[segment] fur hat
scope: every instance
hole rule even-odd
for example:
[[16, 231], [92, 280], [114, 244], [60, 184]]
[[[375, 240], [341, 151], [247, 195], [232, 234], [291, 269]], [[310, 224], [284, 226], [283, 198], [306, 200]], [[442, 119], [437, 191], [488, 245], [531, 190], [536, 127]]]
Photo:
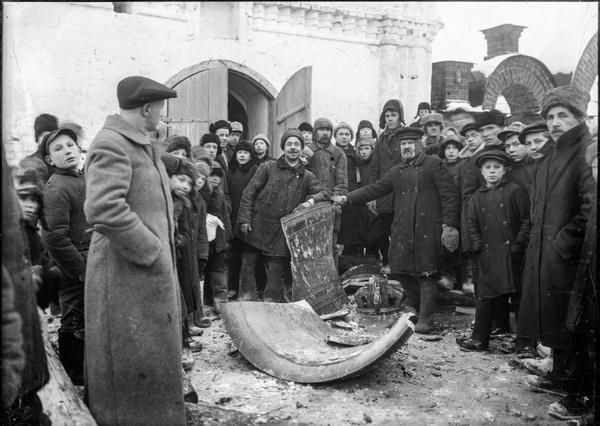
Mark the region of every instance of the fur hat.
[[464, 147], [462, 143], [457, 137], [453, 136], [448, 136], [445, 140], [440, 146], [439, 148], [438, 155], [440, 158], [445, 159], [445, 152], [446, 148], [450, 145], [454, 145], [459, 151], [463, 149]]
[[208, 143], [215, 143], [217, 146], [217, 155], [221, 155], [222, 154], [222, 150], [220, 144], [220, 140], [218, 136], [217, 136], [213, 133], [207, 133], [202, 136], [200, 141], [200, 145], [203, 146]]
[[385, 126], [385, 112], [388, 110], [393, 110], [398, 112], [400, 117], [399, 119], [400, 123], [404, 124], [404, 111], [403, 106], [400, 100], [394, 99], [390, 99], [384, 104], [379, 120], [379, 127], [384, 130]]
[[347, 123], [342, 121], [335, 126], [333, 130], [333, 134], [334, 138], [335, 136], [339, 130], [344, 129], [350, 130], [349, 131], [351, 136], [351, 140], [354, 139], [354, 132], [350, 124]]
[[443, 118], [441, 114], [435, 113], [431, 113], [427, 115], [422, 119], [422, 124], [424, 128], [427, 124], [433, 123], [438, 124], [443, 127]]
[[19, 195], [28, 195], [30, 194], [36, 196], [40, 202], [42, 201], [43, 185], [42, 181], [39, 178], [35, 169], [19, 169], [14, 172], [14, 182], [16, 193]]
[[476, 123], [477, 122], [471, 122], [464, 125], [461, 130], [460, 133], [463, 137], [466, 137], [466, 133], [471, 130], [473, 130], [478, 131], [478, 127]]
[[188, 138], [184, 136], [174, 135], [168, 137], [165, 142], [167, 146], [166, 152], [172, 152], [179, 149], [184, 149], [186, 154], [184, 155], [188, 158], [192, 157], [191, 156], [191, 144]]
[[202, 161], [198, 161], [195, 165], [197, 171], [199, 175], [203, 175], [204, 177], [208, 177], [210, 174], [211, 167], [206, 163]]
[[505, 122], [505, 117], [503, 113], [496, 109], [493, 109], [489, 111], [484, 111], [479, 114], [476, 120], [476, 124], [478, 129], [488, 125], [496, 125], [504, 128]]
[[361, 120], [358, 125], [357, 128], [357, 134], [359, 134], [361, 129], [367, 127], [371, 129], [373, 138], [377, 139], [377, 134], [376, 130], [373, 125], [369, 120]]
[[569, 109], [576, 115], [584, 117], [587, 115], [587, 109], [590, 99], [590, 95], [581, 91], [575, 87], [566, 85], [557, 87], [547, 92], [544, 96], [541, 103], [541, 115], [544, 120], [546, 120], [547, 114], [550, 109], [556, 106], [563, 106]]
[[216, 161], [214, 163], [213, 161], [213, 166], [210, 172], [210, 175], [208, 176], [216, 175], [222, 178], [224, 177], [224, 171], [221, 165]]
[[313, 131], [315, 132], [320, 129], [324, 128], [333, 131], [333, 125], [331, 121], [331, 120], [322, 117], [317, 119], [316, 119], [313, 126]]
[[46, 132], [52, 132], [58, 129], [58, 118], [53, 115], [44, 113], [37, 116], [34, 122], [34, 134], [36, 142], [40, 134]]
[[375, 146], [375, 138], [365, 137], [360, 137], [356, 143], [356, 150], [363, 146], [371, 146], [373, 149]]
[[270, 142], [268, 138], [265, 134], [259, 133], [252, 139], [252, 143], [253, 147], [254, 145], [257, 140], [262, 140], [266, 143], [269, 148], [271, 146]]
[[[304, 138], [299, 130], [294, 128], [289, 128], [284, 131], [280, 141], [280, 146], [283, 151], [285, 143], [290, 137], [296, 137], [300, 140], [302, 148], [304, 149], [305, 144], [304, 142]], [[317, 128], [316, 125], [315, 128]]]
[[252, 156], [254, 153], [253, 144], [252, 144], [246, 140], [241, 140], [243, 141], [238, 142], [235, 147], [234, 150], [236, 153], [243, 150], [249, 152]]
[[548, 132], [548, 128], [546, 123], [541, 121], [538, 121], [527, 126], [521, 131], [518, 138], [521, 143], [521, 144], [525, 144], [525, 138], [527, 134], [534, 133]]
[[77, 134], [73, 130], [65, 128], [61, 129], [58, 129], [44, 136], [39, 146], [39, 150], [43, 157], [49, 154], [49, 147], [52, 142], [59, 136], [63, 134], [70, 136], [78, 145], [78, 141]]
[[313, 130], [313, 128], [311, 124], [307, 122], [302, 122], [298, 127], [298, 128], [301, 132], [306, 131], [312, 132]]
[[477, 167], [481, 168], [484, 161], [492, 159], [497, 161], [507, 166], [511, 164], [511, 159], [509, 155], [503, 150], [495, 149], [485, 149], [474, 155], [475, 156], [474, 160]]
[[416, 112], [417, 110], [417, 112], [414, 118], [416, 119], [419, 116], [418, 113], [421, 110], [427, 110], [431, 111], [431, 107], [429, 103], [425, 102], [420, 102], [418, 105]]
[[230, 134], [232, 132], [232, 128], [228, 121], [224, 120], [220, 120], [213, 123], [212, 122], [209, 126], [209, 132], [216, 135], [216, 131], [221, 128], [226, 128], [228, 129]]

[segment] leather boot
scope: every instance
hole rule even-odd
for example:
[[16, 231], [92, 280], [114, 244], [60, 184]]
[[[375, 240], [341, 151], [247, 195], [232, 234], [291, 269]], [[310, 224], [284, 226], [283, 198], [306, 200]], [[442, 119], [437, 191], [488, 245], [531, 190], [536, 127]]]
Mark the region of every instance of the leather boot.
[[255, 273], [256, 261], [258, 257], [258, 253], [252, 252], [242, 252], [242, 258], [240, 274], [240, 282], [239, 295], [237, 299], [239, 301], [255, 301], [259, 300], [256, 283]]
[[280, 259], [267, 258], [267, 282], [263, 296], [264, 302], [279, 303], [284, 302], [283, 295], [284, 264]]
[[219, 314], [220, 310], [221, 304], [228, 302], [228, 290], [226, 276], [225, 271], [221, 271], [219, 272], [209, 272], [209, 277], [213, 295], [213, 302], [215, 313]]
[[437, 280], [428, 277], [419, 279], [420, 295], [420, 301], [419, 318], [415, 328], [415, 332], [421, 334], [428, 334], [432, 332], [434, 328], [433, 321], [433, 315], [435, 311], [437, 287]]

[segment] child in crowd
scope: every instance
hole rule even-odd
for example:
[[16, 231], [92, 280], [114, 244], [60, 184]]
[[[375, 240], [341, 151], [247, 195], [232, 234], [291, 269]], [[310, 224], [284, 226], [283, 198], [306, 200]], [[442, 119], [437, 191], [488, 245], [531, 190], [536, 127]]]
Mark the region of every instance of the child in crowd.
[[58, 339], [60, 359], [67, 373], [75, 385], [83, 385], [84, 335], [84, 282], [87, 254], [92, 230], [87, 223], [83, 208], [86, 194], [84, 177], [79, 170], [81, 155], [76, 133], [69, 129], [59, 129], [44, 137], [41, 148], [45, 161], [52, 167], [54, 172], [48, 181], [43, 193], [43, 203], [44, 209], [42, 239], [45, 249], [63, 272], [64, 276], [59, 294], [59, 299], [62, 316]]
[[529, 125], [523, 129], [519, 135], [520, 142], [525, 145], [529, 156], [534, 161], [534, 167], [547, 155], [554, 149], [554, 143], [550, 136], [547, 126], [545, 122], [537, 122]]
[[165, 142], [167, 145], [166, 152], [170, 153], [182, 159], [191, 159], [191, 144], [188, 138], [184, 136], [173, 135], [168, 137]]
[[[357, 180], [358, 187], [366, 186], [373, 182], [370, 179], [372, 163], [372, 156], [376, 141], [371, 132], [368, 136], [364, 136], [365, 132], [359, 138], [356, 143], [356, 149], [359, 161], [358, 163]], [[360, 218], [358, 224], [360, 228], [360, 237], [365, 254], [375, 256], [376, 260], [381, 260], [383, 253], [379, 252], [386, 249], [378, 244], [379, 239], [373, 238], [373, 234], [370, 229], [371, 223], [376, 216], [368, 208], [366, 204], [360, 208]], [[366, 129], [370, 127], [366, 126], [361, 129]]]
[[255, 160], [257, 164], [261, 164], [273, 158], [269, 155], [270, 144], [269, 140], [265, 134], [259, 133], [252, 140], [253, 151]]
[[232, 238], [230, 218], [230, 211], [227, 207], [221, 181], [226, 180], [225, 174], [218, 161], [214, 161], [208, 180], [209, 194], [204, 194], [207, 207], [207, 229], [209, 245], [209, 254], [206, 269], [208, 273], [204, 283], [205, 299], [208, 305], [212, 297], [215, 313], [220, 314], [220, 306], [228, 301], [228, 296], [225, 259], [228, 243]]
[[448, 136], [445, 141], [441, 144], [438, 155], [444, 160], [444, 163], [450, 172], [455, 183], [458, 187], [458, 165], [460, 161], [459, 154], [463, 148], [462, 144], [456, 136]]
[[314, 152], [307, 146], [305, 146], [302, 151], [300, 155], [300, 161], [304, 167], [308, 168], [309, 161], [310, 159], [314, 154]]
[[[222, 140], [217, 134], [209, 133], [203, 135], [200, 141], [200, 145], [206, 149], [209, 157], [212, 162], [211, 167], [214, 168], [216, 167], [220, 168], [223, 175], [220, 184], [225, 199], [228, 215], [231, 211], [231, 203], [229, 193], [228, 180], [224, 178], [228, 172], [228, 167], [222, 152], [221, 144]], [[227, 129], [221, 128], [219, 130], [225, 130]], [[224, 133], [221, 134], [223, 137]]]
[[[241, 141], [234, 147], [235, 155], [230, 162], [229, 175], [227, 176], [232, 206], [232, 211], [230, 217], [232, 225], [237, 223], [237, 216], [242, 194], [258, 167], [253, 157], [253, 146], [247, 141]], [[230, 298], [235, 299], [239, 291], [240, 270], [242, 259], [243, 241], [234, 236], [231, 242], [228, 260], [228, 286]]]
[[504, 145], [506, 153], [511, 157], [511, 166], [506, 175], [506, 179], [523, 187], [529, 195], [533, 180], [534, 162], [529, 156], [529, 150], [519, 137], [522, 129], [518, 124], [513, 123], [502, 131], [498, 133], [497, 137]]
[[480, 170], [486, 184], [474, 193], [468, 206], [466, 232], [472, 244], [472, 250], [476, 258], [478, 274], [476, 292], [476, 305], [475, 324], [471, 337], [459, 337], [456, 341], [463, 350], [472, 351], [487, 350], [491, 332], [495, 309], [512, 294], [520, 290], [521, 261], [531, 228], [529, 209], [529, 199], [525, 190], [512, 182], [507, 182], [504, 176], [510, 160], [505, 152], [497, 150], [490, 150], [479, 153], [475, 158], [475, 164]]
[[303, 122], [298, 126], [298, 130], [301, 132], [304, 139], [305, 146], [311, 144], [313, 141], [313, 127], [311, 124], [307, 122]]
[[376, 131], [372, 123], [368, 120], [361, 120], [357, 127], [357, 143], [359, 138], [373, 138], [376, 142], [378, 136]]

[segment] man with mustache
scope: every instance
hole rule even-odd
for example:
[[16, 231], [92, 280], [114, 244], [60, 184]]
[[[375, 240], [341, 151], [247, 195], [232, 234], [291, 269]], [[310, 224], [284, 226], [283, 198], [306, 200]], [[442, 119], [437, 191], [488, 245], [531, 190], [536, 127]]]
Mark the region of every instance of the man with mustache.
[[523, 275], [523, 290], [519, 313], [518, 336], [539, 340], [544, 345], [553, 349], [553, 369], [545, 379], [535, 376], [528, 381], [533, 388], [558, 388], [567, 392], [567, 396], [549, 406], [549, 414], [564, 420], [579, 418], [591, 410], [584, 397], [591, 397], [591, 371], [587, 371], [588, 355], [582, 336], [566, 328], [569, 299], [581, 254], [587, 220], [590, 213], [596, 188], [591, 171], [585, 161], [585, 152], [592, 139], [585, 121], [589, 95], [571, 86], [560, 86], [548, 92], [542, 100], [541, 114], [555, 143], [554, 148], [538, 165], [533, 182], [531, 205], [533, 227], [526, 251]]
[[458, 248], [459, 206], [459, 195], [450, 173], [439, 157], [424, 154], [421, 139], [423, 132], [420, 128], [404, 127], [395, 133], [399, 141], [400, 161], [394, 166], [378, 181], [344, 195], [331, 197], [335, 203], [344, 204], [348, 202], [359, 204], [393, 193], [394, 199], [389, 255], [392, 277], [399, 280], [407, 291], [407, 304], [412, 307], [419, 307], [419, 319], [415, 328], [415, 332], [426, 334], [433, 331], [433, 314], [435, 310], [437, 283], [446, 249], [452, 252]]
[[[333, 125], [329, 119], [325, 118], [319, 118], [314, 122], [313, 129], [313, 142], [307, 146], [315, 153], [310, 159], [307, 168], [316, 176], [330, 196], [342, 195], [348, 192], [347, 160], [344, 151], [340, 148], [332, 143]], [[334, 209], [335, 213], [333, 237], [333, 255], [336, 268], [338, 263], [338, 256], [337, 239], [341, 224], [341, 209]]]

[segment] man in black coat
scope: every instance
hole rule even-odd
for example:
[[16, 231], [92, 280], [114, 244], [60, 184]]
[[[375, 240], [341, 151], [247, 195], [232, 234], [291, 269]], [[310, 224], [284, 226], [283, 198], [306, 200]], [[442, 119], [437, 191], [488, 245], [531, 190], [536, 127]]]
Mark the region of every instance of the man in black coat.
[[520, 336], [534, 338], [553, 349], [553, 368], [546, 381], [533, 377], [531, 384], [538, 387], [560, 387], [568, 393], [567, 397], [551, 405], [548, 412], [555, 417], [570, 419], [586, 413], [590, 408], [579, 398], [589, 394], [591, 373], [586, 372], [587, 354], [584, 344], [578, 336], [566, 328], [567, 307], [581, 253], [586, 223], [592, 207], [592, 201], [596, 188], [590, 169], [585, 162], [585, 151], [591, 140], [590, 134], [585, 121], [589, 95], [569, 86], [561, 86], [550, 91], [543, 98], [541, 114], [555, 143], [555, 149], [541, 161], [537, 168], [532, 191], [532, 230], [525, 256], [523, 276], [523, 291], [519, 313], [518, 332]]

